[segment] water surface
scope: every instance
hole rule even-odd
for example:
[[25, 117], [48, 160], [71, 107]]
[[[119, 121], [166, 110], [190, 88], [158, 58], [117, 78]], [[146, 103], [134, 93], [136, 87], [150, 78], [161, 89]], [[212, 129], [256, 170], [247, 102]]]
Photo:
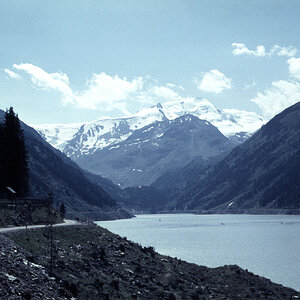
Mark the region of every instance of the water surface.
[[115, 233], [146, 246], [153, 246], [157, 252], [209, 267], [216, 267], [228, 264], [236, 264], [245, 269], [268, 278], [275, 282], [288, 286], [300, 291], [300, 216], [274, 215], [217, 215], [165, 214], [155, 215], [140, 215], [132, 219], [100, 222], [96, 223]]

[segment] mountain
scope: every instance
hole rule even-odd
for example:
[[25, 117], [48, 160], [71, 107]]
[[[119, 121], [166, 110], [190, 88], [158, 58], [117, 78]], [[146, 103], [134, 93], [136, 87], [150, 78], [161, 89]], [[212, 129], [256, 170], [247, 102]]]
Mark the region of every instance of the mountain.
[[[128, 217], [128, 215], [117, 207], [116, 202], [110, 195], [97, 185], [91, 182], [79, 167], [70, 159], [47, 143], [34, 129], [21, 122], [21, 126], [24, 132], [30, 173], [29, 186], [30, 184], [30, 195], [36, 197], [47, 197], [50, 191], [53, 195], [54, 205], [57, 206], [63, 202], [67, 209], [67, 217], [73, 217], [100, 219], [110, 219], [122, 217]], [[3, 122], [5, 113], [0, 110], [0, 121]]]
[[200, 173], [185, 189], [181, 196], [170, 207], [177, 209], [192, 209], [213, 212], [232, 212], [236, 213], [245, 212], [255, 213], [260, 212], [279, 212], [294, 213], [300, 210], [300, 101], [277, 115], [245, 142], [236, 148], [225, 158], [205, 172]]
[[132, 115], [120, 118], [115, 118], [111, 119], [107, 118], [85, 123], [71, 124], [42, 124], [32, 125], [50, 144], [64, 152], [73, 158], [81, 155], [90, 154], [125, 140], [136, 130], [140, 129], [157, 121], [172, 120], [184, 115], [189, 114], [209, 122], [216, 127], [227, 137], [232, 137], [234, 141], [239, 143], [244, 141], [247, 137], [261, 127], [266, 121], [263, 117], [253, 112], [231, 109], [221, 109], [216, 107], [206, 99], [190, 98], [183, 101], [176, 101], [166, 102], [162, 104], [159, 103], [153, 107], [144, 109]]
[[170, 170], [184, 166], [196, 157], [201, 157], [206, 160], [211, 157], [216, 156], [233, 148], [234, 144], [222, 134], [211, 124], [192, 115], [185, 115], [171, 121], [166, 119], [162, 121], [153, 123], [140, 129], [135, 130], [126, 140], [113, 145], [113, 146], [100, 149], [92, 153], [78, 156], [71, 156], [78, 164], [91, 172], [108, 178], [122, 187], [149, 185], [164, 173]]
[[170, 205], [186, 187], [190, 180], [201, 173], [226, 156], [229, 152], [225, 152], [220, 155], [206, 159], [199, 157], [196, 158], [182, 168], [173, 169], [163, 174], [159, 177], [149, 186], [144, 186], [128, 187], [124, 189], [112, 191], [111, 195], [113, 195], [123, 207], [137, 212], [150, 213], [162, 213], [170, 211]]
[[[83, 124], [57, 125], [35, 125], [35, 127], [42, 136], [55, 147], [59, 149], [81, 166], [89, 171], [106, 177], [123, 187], [131, 186], [148, 185], [154, 182], [158, 177], [171, 169], [165, 167], [166, 163], [159, 167], [158, 164], [148, 165], [157, 154], [161, 164], [163, 155], [158, 148], [153, 148], [159, 134], [163, 135], [169, 121], [173, 122], [177, 118], [187, 115], [191, 115], [201, 120], [206, 120], [219, 129], [225, 136], [229, 138], [232, 144], [239, 144], [246, 139], [265, 122], [264, 118], [252, 112], [217, 108], [206, 99], [191, 98], [183, 101], [174, 101], [156, 105], [150, 108], [144, 109], [132, 115], [120, 118], [99, 120]], [[181, 168], [199, 155], [204, 156], [200, 153], [177, 155], [175, 164], [171, 164], [172, 169]], [[142, 131], [151, 127], [155, 128], [147, 136], [147, 142]], [[157, 129], [157, 122], [165, 122], [161, 129]], [[136, 153], [140, 153], [137, 158], [132, 159]], [[214, 150], [211, 156], [218, 154]], [[141, 155], [142, 150], [146, 151]], [[152, 134], [155, 130], [156, 135]]]

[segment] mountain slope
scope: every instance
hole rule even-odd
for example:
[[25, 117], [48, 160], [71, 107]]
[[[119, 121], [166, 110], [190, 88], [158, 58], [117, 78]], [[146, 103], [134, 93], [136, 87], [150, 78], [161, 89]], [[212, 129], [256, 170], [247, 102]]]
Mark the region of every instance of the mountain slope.
[[[80, 168], [71, 160], [59, 151], [55, 149], [50, 145], [32, 128], [21, 122], [21, 125], [24, 132], [30, 173], [30, 195], [37, 197], [47, 197], [50, 191], [53, 193], [54, 204], [57, 206], [62, 202], [67, 206], [67, 217], [87, 217], [99, 219], [107, 219], [120, 217], [122, 216], [118, 211], [115, 200], [111, 198], [109, 194], [99, 187], [88, 180]], [[0, 111], [0, 121], [3, 121], [5, 112]]]
[[109, 148], [99, 149], [95, 152], [91, 154], [82, 155], [78, 157], [72, 157], [78, 164], [93, 173], [104, 176], [123, 187], [145, 185], [149, 185], [164, 173], [170, 170], [184, 166], [196, 157], [200, 157], [205, 160], [211, 157], [216, 156], [233, 148], [235, 146], [213, 126], [208, 122], [197, 118], [191, 115], [186, 115], [171, 121], [167, 120], [153, 123], [140, 129], [135, 130], [125, 141], [115, 144]]
[[276, 116], [244, 143], [236, 148], [224, 159], [204, 174], [199, 174], [197, 178], [189, 184], [182, 195], [177, 199], [177, 203], [173, 207], [177, 208], [209, 210], [216, 212], [233, 212], [250, 211], [257, 212], [263, 208], [268, 209], [300, 209], [300, 102], [299, 102]]

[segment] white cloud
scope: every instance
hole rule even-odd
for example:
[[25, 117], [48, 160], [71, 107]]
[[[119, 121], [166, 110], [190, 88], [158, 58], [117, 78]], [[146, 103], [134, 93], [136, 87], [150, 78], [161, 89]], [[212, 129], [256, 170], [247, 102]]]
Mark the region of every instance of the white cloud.
[[175, 100], [180, 98], [180, 95], [175, 91], [169, 87], [167, 86], [154, 86], [152, 89], [152, 93], [156, 96], [160, 98], [163, 98], [171, 100]]
[[234, 48], [232, 52], [235, 55], [242, 55], [244, 54], [249, 55], [258, 56], [262, 57], [266, 55], [265, 49], [266, 48], [262, 45], [257, 46], [255, 50], [249, 50], [244, 43], [232, 43], [232, 47]]
[[69, 80], [67, 75], [61, 72], [55, 73], [48, 73], [39, 67], [33, 65], [28, 63], [23, 63], [21, 64], [14, 64], [13, 67], [17, 70], [23, 71], [30, 75], [30, 78], [33, 84], [37, 87], [46, 90], [54, 90], [60, 92], [63, 96], [64, 102], [68, 103], [69, 102], [73, 102], [73, 93], [69, 85]]
[[252, 88], [256, 86], [257, 86], [257, 82], [253, 79], [251, 83], [248, 84], [244, 84], [244, 89], [247, 90]]
[[300, 79], [300, 58], [296, 58], [292, 57], [293, 58], [288, 59], [289, 69], [290, 75], [298, 79]]
[[141, 77], [136, 78], [131, 81], [127, 80], [126, 77], [122, 78], [118, 76], [111, 76], [106, 74], [102, 72], [102, 73], [93, 75], [91, 80], [87, 82], [85, 90], [76, 94], [74, 97], [74, 101], [79, 108], [96, 109], [102, 109], [107, 110], [118, 109], [122, 111], [127, 113], [127, 111], [122, 103], [127, 100], [131, 98], [134, 94], [142, 90], [144, 83]]
[[257, 46], [255, 50], [251, 50], [243, 43], [232, 43], [233, 51], [231, 52], [235, 55], [250, 55], [260, 57], [275, 55], [280, 56], [286, 56], [291, 57], [296, 55], [297, 51], [297, 50], [294, 46], [282, 47], [278, 45], [273, 46], [269, 52], [266, 51], [265, 46], [261, 45]]
[[297, 51], [297, 50], [294, 46], [282, 47], [278, 45], [276, 45], [270, 50], [270, 54], [275, 54], [279, 56], [285, 56], [292, 57], [296, 55]]
[[11, 78], [16, 79], [20, 79], [21, 78], [20, 75], [8, 69], [4, 69], [4, 72], [8, 74]]
[[172, 83], [167, 83], [166, 86], [172, 88], [183, 90], [185, 90], [185, 88], [184, 87], [180, 85], [176, 85]]
[[271, 87], [267, 88], [263, 93], [259, 92], [256, 97], [251, 100], [259, 106], [266, 117], [271, 118], [276, 114], [280, 112], [289, 106], [294, 104], [300, 100], [300, 82], [296, 81], [287, 81], [282, 80], [273, 82], [272, 83]]
[[224, 90], [227, 89], [231, 89], [232, 85], [232, 81], [231, 79], [226, 77], [223, 73], [215, 69], [213, 70], [208, 71], [210, 72], [203, 73], [202, 77], [199, 81], [199, 79], [195, 79], [198, 89], [203, 90], [201, 91], [219, 94]]
[[129, 80], [126, 77], [122, 78], [117, 75], [111, 76], [103, 72], [99, 74], [93, 74], [92, 78], [86, 82], [86, 86], [84, 90], [80, 91], [75, 91], [71, 88], [68, 76], [61, 72], [53, 73], [49, 73], [39, 67], [27, 63], [25, 64], [14, 64], [13, 66], [16, 70], [26, 72], [30, 77], [30, 79], [34, 86], [40, 89], [59, 92], [61, 95], [61, 100], [63, 104], [73, 105], [78, 108], [91, 109], [95, 110], [98, 109], [102, 111], [110, 111], [117, 110], [125, 114], [129, 114], [129, 107], [137, 107], [142, 104], [152, 105], [159, 101], [173, 100], [182, 98], [175, 89], [181, 89], [181, 87], [173, 84], [160, 85], [158, 81], [149, 76], [139, 77]]
[[[290, 78], [287, 80], [281, 80], [272, 82], [271, 86], [267, 88], [262, 92], [257, 93], [256, 97], [250, 100], [259, 106], [266, 117], [271, 118], [286, 108], [300, 101], [300, 58], [291, 57], [287, 61], [289, 68]], [[276, 46], [277, 55], [284, 55], [289, 56], [297, 52], [293, 52], [293, 48], [283, 48]], [[281, 50], [284, 54], [280, 54]]]

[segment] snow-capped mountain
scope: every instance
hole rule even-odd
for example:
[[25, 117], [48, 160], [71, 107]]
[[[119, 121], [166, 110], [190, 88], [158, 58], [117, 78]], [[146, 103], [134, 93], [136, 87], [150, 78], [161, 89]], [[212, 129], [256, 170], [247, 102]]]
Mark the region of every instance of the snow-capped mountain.
[[253, 112], [233, 109], [221, 109], [216, 107], [206, 99], [190, 98], [183, 101], [176, 101], [166, 102], [162, 104], [159, 103], [153, 107], [144, 109], [132, 115], [119, 118], [107, 118], [85, 123], [69, 124], [46, 124], [32, 125], [50, 144], [64, 152], [69, 156], [73, 157], [93, 153], [99, 149], [104, 149], [127, 139], [134, 131], [151, 124], [156, 121], [173, 120], [181, 116], [188, 114], [194, 115], [200, 119], [206, 120], [216, 127], [227, 137], [233, 137], [234, 141], [242, 142], [250, 135], [268, 121], [263, 117]]
[[177, 118], [174, 120], [166, 120], [154, 122], [142, 128], [136, 130], [125, 140], [110, 146], [106, 147], [85, 155], [76, 154], [71, 156], [79, 165], [93, 173], [107, 177], [122, 187], [149, 185], [159, 177], [166, 172], [177, 168], [181, 168], [197, 157], [200, 157], [205, 160], [222, 154], [227, 152], [233, 148], [234, 144], [227, 138], [215, 127], [208, 122], [200, 119], [192, 115], [188, 114]]
[[84, 123], [73, 123], [69, 124], [48, 124], [30, 125], [35, 128], [44, 139], [54, 147], [62, 151], [62, 153], [68, 141], [72, 139], [73, 137]]

